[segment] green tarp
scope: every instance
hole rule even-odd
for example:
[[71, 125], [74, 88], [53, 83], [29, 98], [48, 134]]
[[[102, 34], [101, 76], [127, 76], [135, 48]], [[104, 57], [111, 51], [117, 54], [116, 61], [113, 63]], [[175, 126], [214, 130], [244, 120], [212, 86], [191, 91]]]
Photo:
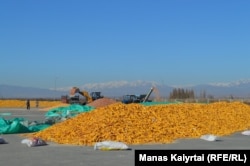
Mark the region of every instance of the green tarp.
[[[52, 109], [45, 113], [45, 122], [43, 123], [39, 123], [35, 121], [31, 122], [23, 118], [15, 118], [10, 120], [6, 120], [6, 119], [0, 117], [0, 134], [6, 134], [23, 133], [36, 132], [44, 129], [58, 122], [77, 115], [84, 112], [88, 112], [96, 108], [90, 106], [74, 104], [66, 107], [60, 107]], [[12, 114], [7, 114], [10, 115]]]
[[35, 132], [41, 130], [50, 126], [51, 125], [45, 124], [40, 124], [36, 122], [28, 122], [30, 121], [23, 119], [25, 118], [16, 118], [9, 120], [3, 119], [5, 118], [0, 118], [0, 134], [9, 134], [20, 133], [24, 133]]
[[52, 109], [47, 112], [46, 111], [45, 117], [47, 118], [51, 117], [55, 117], [64, 118], [73, 117], [79, 114], [80, 113], [88, 112], [96, 108], [90, 106], [84, 105], [73, 104], [65, 107], [59, 107]]

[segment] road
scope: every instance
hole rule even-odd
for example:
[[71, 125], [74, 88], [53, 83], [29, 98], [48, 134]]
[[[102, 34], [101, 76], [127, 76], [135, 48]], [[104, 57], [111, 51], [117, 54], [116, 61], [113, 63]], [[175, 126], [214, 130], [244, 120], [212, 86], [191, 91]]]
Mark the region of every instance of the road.
[[[48, 165], [59, 166], [96, 166], [100, 165], [105, 166], [134, 166], [134, 154], [136, 149], [144, 149], [167, 150], [178, 149], [176, 150], [191, 149], [250, 149], [250, 136], [244, 136], [239, 132], [232, 135], [224, 137], [219, 137], [219, 140], [212, 142], [199, 139], [183, 139], [177, 140], [173, 143], [169, 144], [141, 145], [128, 145], [132, 150], [118, 151], [100, 151], [96, 150], [92, 147], [86, 146], [61, 145], [52, 142], [48, 142], [48, 145], [44, 146], [34, 147], [29, 147], [24, 144], [21, 144], [22, 139], [25, 139], [19, 134], [5, 134], [0, 136], [8, 142], [7, 144], [0, 144], [0, 165], [17, 166], [15, 165], [35, 166], [43, 166]], [[22, 117], [31, 121], [43, 121], [45, 112], [37, 109], [26, 110], [24, 109], [0, 109], [0, 115], [6, 119], [10, 119], [16, 117]]]

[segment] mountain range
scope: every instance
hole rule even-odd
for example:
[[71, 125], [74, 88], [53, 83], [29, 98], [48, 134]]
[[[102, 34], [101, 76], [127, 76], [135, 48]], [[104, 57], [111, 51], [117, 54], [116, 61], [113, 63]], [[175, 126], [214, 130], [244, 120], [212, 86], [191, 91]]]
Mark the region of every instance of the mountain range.
[[[98, 91], [102, 92], [102, 95], [109, 97], [119, 97], [126, 94], [147, 94], [152, 87], [156, 88], [158, 94], [152, 93], [152, 96], [157, 95], [163, 97], [168, 97], [174, 88], [181, 88], [185, 89], [194, 90], [196, 96], [198, 97], [201, 93], [205, 92], [207, 96], [212, 96], [215, 98], [225, 97], [246, 98], [250, 98], [250, 80], [242, 80], [228, 83], [220, 83], [206, 84], [190, 86], [171, 86], [151, 81], [136, 81], [132, 82], [124, 81], [117, 81], [102, 83], [97, 83], [85, 84], [78, 87], [82, 90], [90, 92], [94, 91]], [[65, 87], [54, 89], [46, 89], [31, 87], [27, 87], [8, 85], [0, 85], [0, 98], [59, 98], [63, 95], [68, 95], [70, 90], [73, 87]]]

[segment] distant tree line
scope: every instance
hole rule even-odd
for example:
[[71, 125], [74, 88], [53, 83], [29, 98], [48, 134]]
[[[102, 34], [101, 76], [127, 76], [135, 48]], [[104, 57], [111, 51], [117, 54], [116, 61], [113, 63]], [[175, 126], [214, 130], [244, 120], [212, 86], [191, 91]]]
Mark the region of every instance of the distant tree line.
[[193, 90], [186, 89], [180, 88], [174, 88], [172, 92], [170, 94], [169, 98], [172, 99], [193, 99], [195, 98], [195, 94]]
[[[200, 96], [195, 96], [195, 94], [194, 90], [190, 89], [179, 88], [175, 88], [171, 91], [173, 92], [170, 92], [169, 99], [194, 99], [198, 97], [198, 98], [203, 99], [214, 99], [214, 96], [210, 95], [207, 95], [205, 90], [202, 90], [199, 95]], [[233, 98], [232, 96], [231, 98]]]

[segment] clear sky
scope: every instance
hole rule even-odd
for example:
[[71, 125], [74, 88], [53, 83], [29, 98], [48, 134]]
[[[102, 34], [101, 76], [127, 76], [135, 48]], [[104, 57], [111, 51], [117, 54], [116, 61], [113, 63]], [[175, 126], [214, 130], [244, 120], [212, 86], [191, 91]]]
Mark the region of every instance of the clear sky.
[[57, 87], [77, 86], [92, 83], [100, 83], [124, 80], [129, 81], [141, 80], [146, 81], [154, 81], [170, 85], [193, 85], [207, 83], [236, 81], [240, 79], [250, 79], [250, 0], [244, 0], [111, 0], [42, 0], [38, 1], [30, 0], [2, 0], [0, 6], [0, 84], [27, 86], [45, 88], [53, 88], [56, 81]]

